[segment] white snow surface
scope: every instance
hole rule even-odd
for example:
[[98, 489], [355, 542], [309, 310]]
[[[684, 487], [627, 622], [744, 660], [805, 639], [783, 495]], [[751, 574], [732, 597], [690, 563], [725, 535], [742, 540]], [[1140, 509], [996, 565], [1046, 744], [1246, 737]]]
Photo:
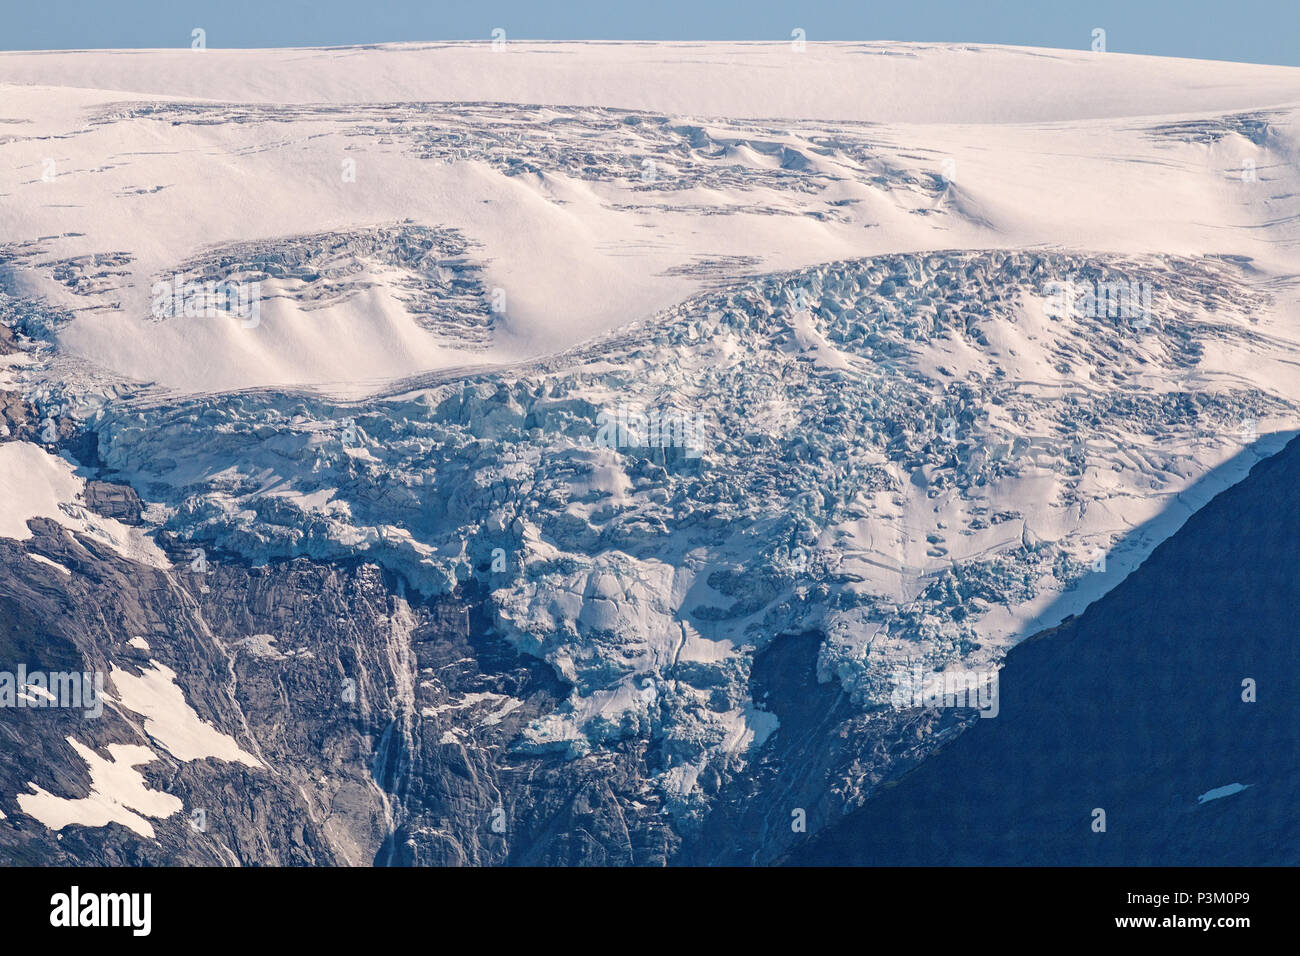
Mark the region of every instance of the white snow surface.
[[[1064, 244], [1099, 251], [1189, 254], [1230, 251], [1288, 271], [1300, 223], [1294, 145], [1300, 69], [995, 46], [915, 44], [712, 44], [508, 43], [502, 52], [480, 43], [293, 51], [140, 51], [0, 54], [1, 238], [17, 244], [13, 286], [76, 316], [58, 335], [64, 349], [124, 376], [185, 391], [294, 384], [356, 389], [399, 376], [538, 356], [643, 319], [723, 278], [894, 251]], [[329, 254], [348, 281], [329, 291], [297, 274], [264, 279], [258, 327], [223, 318], [150, 318], [152, 282], [195, 271], [195, 259], [263, 240], [345, 234], [398, 222], [453, 231], [457, 241], [415, 268], [374, 249]], [[487, 332], [469, 337], [445, 316], [422, 324], [408, 309], [412, 289], [458, 267], [472, 270], [462, 306], [481, 305]], [[1232, 124], [1212, 136], [1187, 126], [1267, 110], [1278, 136], [1259, 144]], [[1245, 163], [1255, 164], [1257, 182], [1240, 181]]]
[[[30, 519], [40, 517], [51, 518], [70, 530], [84, 534], [108, 545], [128, 558], [159, 568], [171, 567], [166, 557], [153, 541], [138, 529], [90, 511], [78, 500], [84, 491], [85, 480], [77, 476], [74, 464], [32, 443], [11, 441], [0, 443], [0, 536], [24, 541], [32, 536], [27, 524]], [[57, 562], [33, 553], [33, 560], [41, 561], [66, 573], [71, 573]]]
[[235, 740], [201, 719], [186, 700], [183, 690], [176, 684], [176, 674], [164, 664], [151, 660], [138, 676], [114, 666], [109, 675], [117, 693], [117, 701], [123, 707], [145, 718], [144, 731], [163, 748], [179, 760], [188, 761], [212, 758], [260, 768], [261, 762], [242, 750]]
[[[16, 800], [22, 811], [56, 832], [70, 825], [98, 828], [117, 822], [144, 838], [155, 839], [155, 830], [148, 818], [168, 818], [183, 809], [180, 798], [150, 788], [137, 768], [161, 759], [149, 746], [134, 744], [109, 744], [107, 760], [90, 747], [69, 736], [66, 741], [86, 763], [91, 777], [90, 794], [81, 798], [66, 798], [50, 793], [31, 781], [28, 786], [34, 792], [16, 794]], [[263, 764], [240, 748], [236, 741], [199, 717], [175, 681], [176, 673], [153, 659], [138, 675], [112, 665], [110, 675], [116, 694], [103, 695], [120, 713], [124, 710], [144, 717], [143, 734], [175, 759], [184, 762], [213, 758], [259, 768]], [[128, 642], [133, 647], [148, 651], [148, 643], [137, 636]]]
[[[995, 666], [1009, 645], [1105, 594], [1195, 510], [1300, 429], [1300, 69], [1076, 52], [944, 44], [530, 44], [509, 42], [286, 51], [137, 51], [0, 55], [0, 316], [24, 334], [22, 358], [5, 357], [3, 388], [24, 391], [42, 414], [71, 415], [97, 434], [102, 462], [146, 497], [146, 523], [257, 561], [307, 554], [322, 559], [368, 557], [433, 595], [477, 577], [489, 590], [496, 629], [573, 685], [564, 707], [529, 726], [512, 746], [582, 755], [624, 736], [651, 736], [672, 757], [658, 784], [684, 807], [697, 798], [701, 770], [764, 742], [777, 720], [747, 696], [751, 660], [778, 634], [821, 629], [820, 678], [837, 679], [865, 706], [881, 706], [892, 670], [908, 664]], [[69, 463], [29, 443], [0, 443], [0, 535], [25, 538], [27, 519], [42, 514], [144, 548], [123, 529], [75, 509], [82, 486]], [[112, 672], [123, 703], [175, 757], [256, 761], [196, 716], [164, 666]], [[598, 416], [627, 406], [703, 416], [703, 439], [693, 453], [598, 441]], [[260, 286], [258, 320], [151, 313], [155, 282], [174, 278]], [[1150, 296], [1150, 316], [1052, 310], [1051, 283], [1141, 284]], [[470, 696], [442, 706], [481, 712], [480, 726], [495, 727], [515, 703]], [[257, 634], [248, 647], [279, 653]]]
[[110, 756], [106, 759], [87, 746], [68, 736], [67, 742], [86, 763], [91, 776], [90, 794], [83, 798], [63, 798], [50, 793], [33, 783], [29, 785], [33, 794], [19, 793], [16, 799], [21, 810], [56, 832], [70, 825], [101, 827], [116, 822], [145, 838], [155, 838], [154, 828], [147, 818], [167, 818], [183, 809], [183, 802], [177, 797], [149, 788], [137, 767], [159, 759], [148, 747], [137, 745], [111, 744], [106, 748]]
[[1198, 804], [1202, 804], [1236, 794], [1248, 789], [1252, 785], [1248, 784], [1234, 783], [1214, 788], [1198, 796], [1197, 800]]
[[28, 557], [35, 562], [46, 566], [51, 567], [65, 575], [71, 576], [71, 572], [66, 566], [43, 555], [29, 552]]

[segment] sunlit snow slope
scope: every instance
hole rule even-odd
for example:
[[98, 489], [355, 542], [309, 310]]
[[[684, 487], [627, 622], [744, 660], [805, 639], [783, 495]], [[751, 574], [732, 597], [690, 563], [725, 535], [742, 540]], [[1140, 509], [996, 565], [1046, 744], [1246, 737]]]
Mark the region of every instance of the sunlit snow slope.
[[[939, 740], [890, 699], [898, 668], [996, 667], [1012, 644], [1104, 595], [1194, 512], [1300, 427], [1300, 70], [1078, 52], [906, 44], [509, 44], [311, 50], [0, 54], [0, 420], [10, 501], [0, 523], [17, 548], [73, 531], [214, 605], [206, 561], [230, 574], [360, 569], [387, 628], [375, 654], [393, 671], [376, 777], [422, 746], [438, 768], [448, 747], [497, 767], [528, 759], [602, 779], [611, 753], [638, 762], [610, 793], [623, 818], [699, 832], [725, 790], [781, 745], [779, 708], [761, 692], [764, 659], [783, 638], [811, 639], [806, 699], [834, 687], [846, 715], [802, 753], [814, 824], [832, 818]], [[497, 641], [549, 682], [457, 683], [415, 652], [411, 612], [464, 621], [467, 638]], [[382, 793], [378, 843], [411, 823], [410, 859], [446, 859], [438, 807], [402, 808]], [[233, 622], [219, 640], [281, 662], [307, 625]], [[167, 668], [233, 710], [162, 628], [150, 632]], [[186, 314], [185, 283], [252, 295], [209, 314]], [[675, 441], [616, 424], [629, 412], [686, 416]], [[82, 574], [62, 549], [19, 564], [25, 574]], [[132, 527], [100, 521], [78, 502], [95, 498]], [[341, 856], [374, 857], [369, 835]]]
[[[1095, 251], [1249, 255], [1268, 274], [1291, 275], [1300, 203], [1294, 150], [1300, 71], [1289, 68], [996, 47], [865, 44], [556, 44], [508, 43], [285, 51], [146, 51], [0, 55], [0, 222], [8, 288], [76, 315], [60, 333], [62, 347], [124, 376], [187, 391], [290, 383], [334, 386], [543, 354], [648, 316], [712, 284], [746, 275], [892, 251], [1056, 245]], [[291, 239], [312, 248], [263, 284], [264, 308], [256, 330], [226, 321], [150, 319], [151, 285], [223, 256], [247, 266], [266, 265], [264, 242]], [[351, 234], [400, 221], [440, 235], [418, 258], [384, 245], [339, 249]], [[459, 299], [452, 319], [411, 304], [414, 290], [457, 281]], [[303, 274], [331, 265], [348, 280], [325, 292], [304, 289]]]

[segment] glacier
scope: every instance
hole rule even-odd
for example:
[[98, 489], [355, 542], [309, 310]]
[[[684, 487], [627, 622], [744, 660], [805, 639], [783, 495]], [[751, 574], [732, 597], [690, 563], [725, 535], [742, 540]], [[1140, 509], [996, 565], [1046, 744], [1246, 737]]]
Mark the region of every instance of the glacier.
[[[321, 654], [283, 630], [228, 634], [208, 618], [224, 577], [320, 574], [365, 596], [373, 678], [342, 675], [391, 708], [365, 759], [375, 816], [336, 837], [339, 858], [396, 860], [401, 827], [421, 725], [449, 754], [480, 748], [493, 766], [524, 760], [584, 779], [635, 751], [645, 778], [608, 798], [635, 817], [658, 799], [681, 834], [704, 832], [723, 786], [762, 761], [785, 727], [755, 668], [780, 639], [815, 635], [810, 696], [834, 689], [863, 720], [851, 781], [826, 785], [847, 808], [907, 762], [894, 753], [914, 727], [891, 715], [895, 673], [997, 668], [1010, 647], [1104, 596], [1210, 498], [1282, 447], [1300, 426], [1296, 70], [956, 45], [828, 44], [795, 61], [784, 46], [521, 45], [500, 56], [468, 46], [354, 50], [350, 74], [319, 50], [287, 63], [282, 52], [0, 54], [1, 144], [19, 178], [0, 185], [0, 483], [9, 493], [0, 525], [43, 573], [83, 576], [95, 562], [51, 550], [47, 535], [68, 534], [103, 561], [147, 565], [215, 649], [195, 674], [290, 666]], [[109, 666], [124, 706], [160, 725], [140, 733], [257, 773], [276, 769], [243, 718], [240, 679], [197, 693], [162, 630], [123, 634]], [[498, 640], [554, 678], [553, 707], [501, 683], [451, 690], [418, 648], [429, 626], [459, 635]], [[184, 288], [257, 290], [257, 322], [224, 307], [189, 309]], [[248, 57], [286, 69], [275, 94], [238, 79]], [[137, 786], [134, 768], [84, 760]], [[420, 823], [422, 839], [450, 841], [444, 826]], [[985, 76], [987, 97], [963, 88], [961, 77]], [[590, 74], [618, 76], [595, 101]], [[958, 729], [936, 722], [934, 746]], [[892, 94], [854, 97], [854, 83]]]

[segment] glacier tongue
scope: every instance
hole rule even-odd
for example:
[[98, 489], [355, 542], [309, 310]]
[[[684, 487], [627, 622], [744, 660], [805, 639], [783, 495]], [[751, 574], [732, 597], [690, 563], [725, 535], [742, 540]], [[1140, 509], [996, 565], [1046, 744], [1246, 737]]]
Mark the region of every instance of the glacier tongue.
[[[566, 704], [527, 728], [514, 747], [580, 756], [631, 736], [648, 739], [662, 754], [661, 786], [684, 814], [698, 805], [698, 776], [711, 761], [737, 761], [774, 730], [776, 718], [748, 695], [753, 655], [777, 634], [821, 630], [820, 679], [840, 681], [864, 708], [886, 707], [898, 668], [992, 667], [1017, 638], [1077, 610], [1112, 586], [1217, 487], [1199, 480], [1247, 446], [1266, 453], [1296, 426], [1300, 386], [1269, 391], [1242, 380], [1243, 361], [1294, 362], [1300, 341], [1269, 318], [1269, 299], [1236, 263], [1222, 259], [995, 251], [883, 256], [752, 278], [687, 301], [645, 323], [532, 365], [407, 381], [398, 391], [357, 402], [283, 390], [109, 400], [90, 419], [104, 467], [139, 490], [158, 529], [211, 552], [263, 563], [299, 555], [376, 561], [428, 596], [476, 582], [486, 589], [495, 627], [522, 651], [547, 661], [572, 688]], [[1053, 282], [1095, 290], [1117, 281], [1140, 284], [1150, 302], [1149, 315], [1052, 306]]]

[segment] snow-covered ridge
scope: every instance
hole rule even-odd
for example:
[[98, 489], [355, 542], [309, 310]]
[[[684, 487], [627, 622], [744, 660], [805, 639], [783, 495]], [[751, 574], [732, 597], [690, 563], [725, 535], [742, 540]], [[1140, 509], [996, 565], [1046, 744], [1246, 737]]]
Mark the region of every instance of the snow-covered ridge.
[[[1207, 112], [1297, 102], [1297, 68], [995, 45], [885, 42], [817, 42], [816, 31], [801, 48], [788, 38], [769, 43], [531, 42], [506, 36], [504, 45], [470, 42], [279, 50], [223, 50], [212, 36], [210, 49], [192, 51], [188, 34], [177, 37], [178, 50], [0, 53], [0, 82], [23, 86], [72, 88], [86, 100], [109, 95], [291, 104], [345, 104], [406, 101], [501, 102], [522, 105], [588, 105], [732, 117], [809, 117], [879, 122], [960, 123], [1047, 122], [1185, 112]], [[1082, 33], [1081, 48], [1092, 39]]]
[[[0, 288], [66, 317], [57, 336], [62, 350], [117, 376], [188, 392], [285, 385], [343, 388], [440, 370], [534, 359], [643, 320], [707, 289], [755, 275], [892, 252], [971, 248], [1063, 247], [1130, 255], [1248, 255], [1263, 271], [1290, 276], [1300, 234], [1296, 70], [1015, 48], [896, 44], [765, 45], [507, 44], [504, 53], [476, 44], [316, 51], [231, 51], [0, 55], [6, 121], [0, 133]], [[153, 289], [199, 265], [207, 280], [233, 282], [250, 271], [273, 274], [277, 256], [293, 259], [298, 273], [260, 288], [265, 307], [257, 324], [203, 320], [155, 322]], [[343, 268], [356, 285], [341, 298], [338, 276], [307, 282], [300, 267]], [[431, 239], [415, 260], [390, 243], [416, 229]], [[82, 88], [81, 72], [91, 70], [110, 91]]]

